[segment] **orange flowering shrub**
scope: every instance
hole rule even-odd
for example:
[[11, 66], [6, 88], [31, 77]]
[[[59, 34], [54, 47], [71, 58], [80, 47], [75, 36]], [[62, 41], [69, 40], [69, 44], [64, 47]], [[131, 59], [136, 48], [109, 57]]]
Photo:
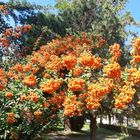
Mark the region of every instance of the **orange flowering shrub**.
[[[100, 49], [104, 46], [105, 42], [101, 37], [85, 34], [87, 33], [83, 33], [79, 36], [67, 36], [63, 38], [54, 39], [46, 45], [40, 47], [38, 51], [34, 52], [23, 61], [13, 66], [6, 71], [0, 69], [0, 102], [5, 102], [0, 111], [0, 119], [3, 120], [0, 124], [0, 132], [4, 133], [8, 129], [10, 133], [13, 132], [13, 128], [15, 128], [17, 133], [32, 134], [33, 130], [36, 130], [36, 133], [45, 129], [49, 130], [57, 126], [58, 120], [62, 119], [65, 117], [70, 117], [82, 115], [85, 112], [91, 112], [91, 111], [100, 113], [101, 110], [113, 112], [114, 108], [128, 111], [131, 105], [139, 104], [139, 94], [138, 94], [140, 82], [140, 72], [138, 62], [135, 56], [139, 56], [139, 39], [133, 44], [134, 53], [131, 65], [123, 67], [117, 62], [121, 56], [120, 46], [116, 44], [110, 46], [108, 51], [107, 58], [102, 57], [102, 54], [94, 53], [94, 49]], [[15, 114], [11, 116], [7, 114], [11, 112]], [[8, 30], [6, 34], [11, 34]]]
[[[118, 92], [120, 93], [115, 96], [115, 107], [121, 109], [125, 109], [130, 106], [132, 105], [129, 103], [135, 103], [133, 104], [137, 109], [137, 106], [135, 106], [136, 102], [138, 101], [140, 97], [138, 93], [140, 81], [140, 73], [138, 64], [139, 62], [140, 48], [139, 50], [140, 46], [140, 40], [139, 38], [135, 40], [132, 45], [133, 49], [131, 54], [132, 56], [132, 60], [130, 62], [131, 65], [130, 66], [125, 68], [125, 73], [126, 77], [125, 77], [123, 86], [121, 88]], [[138, 95], [135, 95], [136, 94]]]

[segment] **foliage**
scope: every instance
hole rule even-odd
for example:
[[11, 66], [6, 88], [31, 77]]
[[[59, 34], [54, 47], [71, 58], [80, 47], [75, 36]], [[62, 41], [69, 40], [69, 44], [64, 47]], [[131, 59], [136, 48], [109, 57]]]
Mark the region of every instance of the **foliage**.
[[129, 12], [124, 12], [125, 5], [127, 1], [127, 0], [118, 1], [118, 0], [70, 0], [58, 0], [55, 7], [59, 9], [59, 16], [61, 16], [63, 20], [66, 29], [74, 32], [81, 31], [92, 32], [95, 34], [100, 35], [105, 38], [109, 44], [112, 44], [116, 42], [120, 44], [120, 45], [124, 45], [124, 42], [128, 34], [125, 29], [126, 25], [130, 25], [134, 21]]

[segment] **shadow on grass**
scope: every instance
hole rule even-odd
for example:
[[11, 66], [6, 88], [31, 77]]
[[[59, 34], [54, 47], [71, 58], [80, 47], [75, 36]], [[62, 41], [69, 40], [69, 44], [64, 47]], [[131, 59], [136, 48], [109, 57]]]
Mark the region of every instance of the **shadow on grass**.
[[[48, 139], [43, 139], [46, 140], [89, 140], [90, 138], [90, 136], [89, 129], [87, 130], [82, 130], [78, 132], [74, 132], [74, 131], [71, 132], [61, 131], [53, 133], [47, 135]], [[102, 128], [98, 128], [98, 140], [140, 140], [140, 138], [138, 137], [131, 136], [121, 133], [115, 131]]]

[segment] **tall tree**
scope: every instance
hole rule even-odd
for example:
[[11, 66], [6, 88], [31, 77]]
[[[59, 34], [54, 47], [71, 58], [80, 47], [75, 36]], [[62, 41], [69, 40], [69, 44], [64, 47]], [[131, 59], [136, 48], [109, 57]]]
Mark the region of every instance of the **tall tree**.
[[125, 29], [126, 25], [130, 24], [134, 21], [129, 12], [125, 12], [123, 11], [128, 0], [58, 0], [56, 4], [56, 6], [59, 10], [59, 16], [61, 16], [65, 25], [66, 29], [69, 30], [76, 32], [76, 31], [80, 31], [93, 32], [96, 34], [100, 35], [106, 39], [110, 44], [117, 42], [121, 45], [124, 45], [124, 42], [128, 34]]

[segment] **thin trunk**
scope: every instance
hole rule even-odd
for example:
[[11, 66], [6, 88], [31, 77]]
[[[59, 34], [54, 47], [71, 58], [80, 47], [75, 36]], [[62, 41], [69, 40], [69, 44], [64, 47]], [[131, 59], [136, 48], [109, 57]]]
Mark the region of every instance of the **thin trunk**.
[[71, 131], [70, 119], [66, 118], [64, 121], [64, 130], [67, 131]]
[[111, 125], [111, 115], [110, 114], [108, 115], [109, 125]]
[[129, 119], [127, 115], [127, 128], [129, 125]]
[[97, 140], [97, 127], [96, 116], [92, 114], [90, 114], [90, 140]]
[[102, 120], [103, 122], [103, 117], [101, 113], [100, 118], [100, 124], [104, 124], [103, 123]]

